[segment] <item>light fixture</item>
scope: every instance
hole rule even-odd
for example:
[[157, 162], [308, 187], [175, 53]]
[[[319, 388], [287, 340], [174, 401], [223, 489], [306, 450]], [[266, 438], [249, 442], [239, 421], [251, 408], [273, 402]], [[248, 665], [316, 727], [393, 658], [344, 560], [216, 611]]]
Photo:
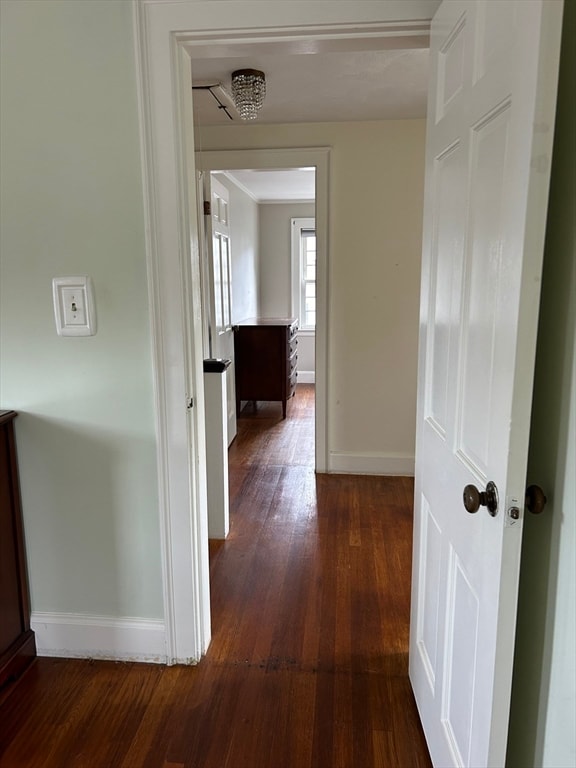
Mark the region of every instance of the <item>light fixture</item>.
[[253, 69], [241, 69], [233, 72], [231, 77], [232, 85], [232, 98], [242, 120], [255, 120], [262, 106], [266, 92], [266, 84], [264, 72]]

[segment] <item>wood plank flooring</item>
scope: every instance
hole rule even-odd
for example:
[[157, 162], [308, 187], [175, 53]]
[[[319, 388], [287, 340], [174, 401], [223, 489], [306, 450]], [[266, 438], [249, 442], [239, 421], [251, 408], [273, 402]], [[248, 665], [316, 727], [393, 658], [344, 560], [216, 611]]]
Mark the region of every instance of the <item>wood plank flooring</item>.
[[213, 638], [208, 654], [195, 668], [77, 660], [39, 659], [0, 705], [0, 767], [11, 768], [431, 768], [407, 675], [407, 663], [412, 507], [412, 482], [406, 478], [314, 475], [313, 385], [300, 385], [283, 422], [279, 403], [259, 403], [255, 410], [249, 404], [239, 419], [239, 433], [230, 450], [231, 532], [226, 542], [210, 542]]

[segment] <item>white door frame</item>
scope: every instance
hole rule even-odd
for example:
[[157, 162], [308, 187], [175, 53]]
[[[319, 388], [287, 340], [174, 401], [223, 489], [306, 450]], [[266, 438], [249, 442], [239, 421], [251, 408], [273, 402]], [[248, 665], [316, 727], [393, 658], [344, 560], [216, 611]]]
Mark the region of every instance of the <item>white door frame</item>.
[[[277, 51], [300, 52], [312, 41], [316, 50], [339, 50], [353, 42], [368, 37], [382, 48], [428, 47], [430, 19], [439, 4], [438, 0], [342, 0], [338, 3], [285, 0], [271, 3], [231, 0], [182, 0], [176, 3], [165, 0], [133, 0], [140, 130], [142, 153], [147, 260], [155, 393], [159, 495], [159, 513], [167, 663], [195, 663], [207, 649], [210, 639], [210, 613], [204, 406], [199, 255], [197, 225], [190, 55], [185, 48], [208, 45], [212, 50], [272, 42]], [[325, 366], [320, 376], [327, 377], [326, 359], [317, 366]]]
[[321, 473], [328, 471], [327, 401], [328, 397], [328, 296], [329, 274], [329, 212], [328, 207], [329, 185], [329, 162], [330, 148], [326, 147], [303, 148], [242, 150], [202, 151], [196, 153], [196, 166], [198, 170], [207, 171], [252, 169], [316, 167], [316, 200], [317, 262], [317, 316], [315, 348], [316, 371], [315, 386], [316, 395], [315, 408], [315, 470]]

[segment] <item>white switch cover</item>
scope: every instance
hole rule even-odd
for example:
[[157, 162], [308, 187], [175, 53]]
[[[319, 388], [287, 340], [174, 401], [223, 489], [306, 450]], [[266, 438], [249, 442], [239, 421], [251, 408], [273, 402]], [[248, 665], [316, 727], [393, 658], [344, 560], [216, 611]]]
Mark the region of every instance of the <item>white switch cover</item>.
[[96, 318], [94, 297], [91, 279], [87, 276], [53, 278], [53, 295], [56, 326], [58, 335], [65, 336], [93, 336], [96, 332]]

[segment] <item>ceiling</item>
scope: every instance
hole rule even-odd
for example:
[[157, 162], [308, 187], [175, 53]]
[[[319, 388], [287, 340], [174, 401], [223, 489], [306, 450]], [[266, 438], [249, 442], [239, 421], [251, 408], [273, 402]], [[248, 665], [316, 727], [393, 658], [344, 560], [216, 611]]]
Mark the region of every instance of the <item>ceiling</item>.
[[[296, 53], [281, 45], [271, 45], [218, 46], [191, 48], [194, 115], [195, 125], [205, 127], [215, 125], [242, 125], [314, 122], [337, 122], [424, 118], [426, 113], [428, 70], [428, 36], [422, 35], [393, 41], [393, 46], [379, 38], [348, 41], [337, 46], [326, 44], [308, 48]], [[270, 202], [276, 200], [309, 200], [314, 198], [314, 171], [248, 171], [234, 171], [234, 178], [257, 202]], [[232, 71], [242, 68], [255, 68], [265, 72], [267, 87], [265, 102], [257, 120], [249, 123], [242, 122], [234, 108], [230, 95], [230, 79]], [[226, 111], [220, 108], [214, 95], [227, 107]], [[215, 86], [210, 93], [205, 86]]]
[[302, 202], [310, 202], [315, 200], [315, 168], [302, 168], [300, 169], [274, 169], [257, 170], [253, 169], [226, 171], [225, 175], [232, 180], [258, 203], [283, 202], [297, 201]]
[[[207, 85], [220, 84], [229, 94], [231, 73], [236, 69], [253, 68], [265, 71], [268, 93], [257, 121], [260, 124], [315, 122], [331, 122], [421, 118], [425, 116], [428, 73], [428, 48], [406, 50], [359, 51], [320, 53], [311, 55], [257, 55], [249, 57], [192, 59], [193, 84]], [[194, 115], [197, 126], [229, 124], [230, 119], [208, 91], [194, 90]], [[235, 122], [242, 123], [232, 107], [231, 112]], [[220, 98], [227, 99], [220, 91]]]

